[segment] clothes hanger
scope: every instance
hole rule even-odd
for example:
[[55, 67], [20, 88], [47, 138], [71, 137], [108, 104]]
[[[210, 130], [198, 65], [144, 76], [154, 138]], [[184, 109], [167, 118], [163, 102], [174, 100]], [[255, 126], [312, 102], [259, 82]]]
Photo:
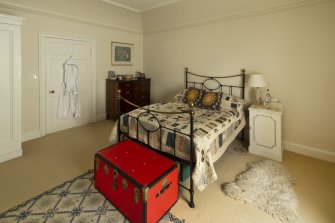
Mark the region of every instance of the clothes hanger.
[[70, 63], [68, 62], [72, 63], [73, 62], [72, 57], [72, 55], [68, 56], [70, 57], [64, 62], [66, 63]]

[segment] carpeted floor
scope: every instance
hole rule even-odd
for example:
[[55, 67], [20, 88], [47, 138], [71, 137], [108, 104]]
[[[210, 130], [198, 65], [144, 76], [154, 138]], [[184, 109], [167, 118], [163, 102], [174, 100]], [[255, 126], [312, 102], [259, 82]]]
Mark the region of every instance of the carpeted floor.
[[[103, 121], [92, 124], [49, 135], [38, 139], [23, 143], [24, 156], [0, 164], [0, 212], [3, 212], [33, 197], [81, 174], [87, 170], [93, 168], [93, 158], [96, 151], [107, 146], [109, 135], [114, 123], [110, 121]], [[203, 192], [195, 191], [195, 209], [190, 209], [185, 199], [189, 197], [185, 190], [180, 190], [180, 199], [171, 210], [172, 215], [191, 223], [220, 222], [249, 223], [273, 223], [277, 222], [273, 217], [250, 204], [245, 204], [225, 196], [222, 190], [222, 184], [234, 181], [236, 176], [247, 169], [247, 164], [265, 159], [248, 153], [241, 153], [232, 146], [214, 165], [219, 179], [207, 187]], [[297, 195], [299, 202], [298, 212], [301, 217], [301, 222], [308, 223], [333, 223], [335, 218], [334, 206], [335, 194], [335, 164], [284, 151], [283, 164], [295, 180], [294, 189]]]
[[[91, 170], [77, 177], [39, 195], [3, 213], [0, 213], [0, 223], [10, 223], [14, 222], [19, 223], [23, 222], [36, 223], [113, 223], [130, 223], [100, 192], [95, 189], [94, 184], [94, 175], [92, 170]], [[183, 221], [177, 218], [169, 212], [167, 212], [158, 223], [183, 223]]]

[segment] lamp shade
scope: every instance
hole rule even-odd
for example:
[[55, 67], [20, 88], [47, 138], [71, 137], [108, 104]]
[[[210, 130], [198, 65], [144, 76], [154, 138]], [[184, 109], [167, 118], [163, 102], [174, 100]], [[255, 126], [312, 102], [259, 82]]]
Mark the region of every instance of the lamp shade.
[[264, 78], [262, 74], [253, 74], [249, 76], [248, 83], [247, 81], [248, 86], [253, 87], [263, 87], [267, 86], [267, 83]]

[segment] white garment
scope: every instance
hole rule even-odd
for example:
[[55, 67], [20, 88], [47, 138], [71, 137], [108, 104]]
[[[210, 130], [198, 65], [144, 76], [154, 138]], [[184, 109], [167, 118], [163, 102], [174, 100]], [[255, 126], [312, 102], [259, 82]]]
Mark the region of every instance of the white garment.
[[73, 59], [68, 59], [63, 65], [64, 71], [63, 82], [62, 84], [58, 102], [58, 106], [57, 117], [59, 118], [80, 117], [81, 113], [80, 104], [79, 92], [78, 87], [78, 78], [77, 80], [78, 72], [79, 70], [77, 66], [72, 60]]

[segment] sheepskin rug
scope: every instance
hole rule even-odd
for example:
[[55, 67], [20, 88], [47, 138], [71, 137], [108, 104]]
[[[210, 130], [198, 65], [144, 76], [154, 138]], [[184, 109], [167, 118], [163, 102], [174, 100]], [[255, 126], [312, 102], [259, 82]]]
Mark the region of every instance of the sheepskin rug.
[[223, 184], [223, 191], [228, 197], [250, 203], [271, 215], [282, 222], [292, 223], [299, 222], [297, 211], [298, 201], [287, 171], [279, 162], [268, 160], [261, 161], [249, 164], [249, 169], [237, 176], [234, 182]]

